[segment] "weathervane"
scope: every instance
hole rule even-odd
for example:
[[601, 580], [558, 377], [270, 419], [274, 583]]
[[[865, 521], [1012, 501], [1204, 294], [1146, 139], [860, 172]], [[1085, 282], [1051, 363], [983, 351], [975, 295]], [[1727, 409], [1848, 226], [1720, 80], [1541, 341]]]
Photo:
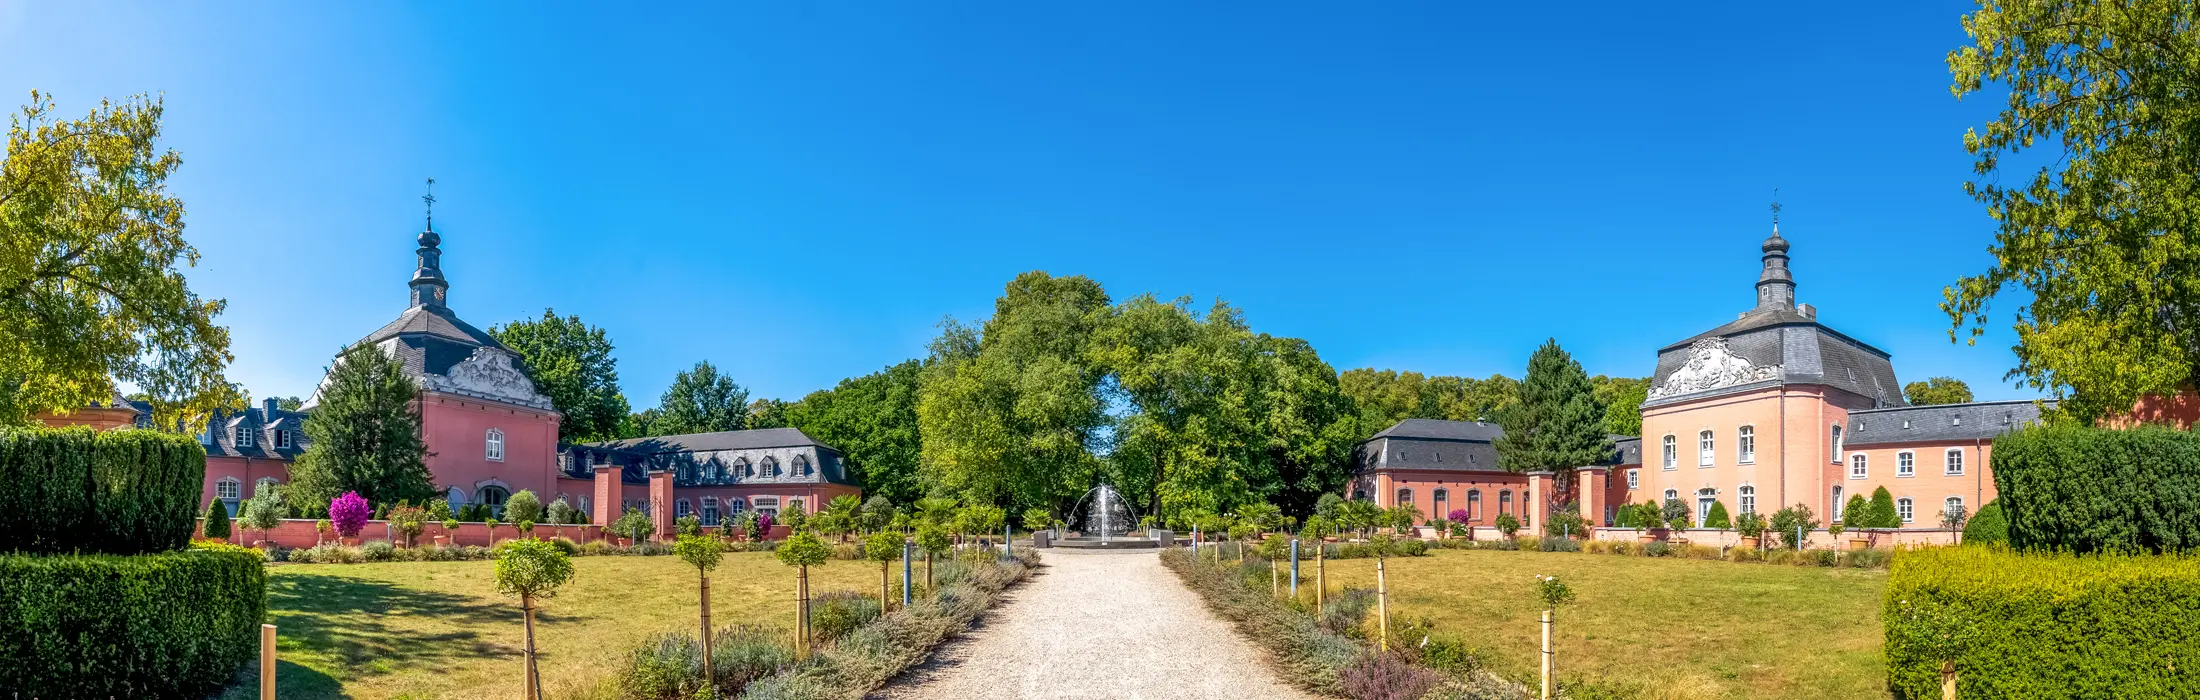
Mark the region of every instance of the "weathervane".
[[1779, 221], [1779, 217], [1782, 207], [1778, 200], [1778, 188], [1775, 188], [1773, 201], [1770, 206], [1774, 231], [1777, 232], [1777, 228]]
[[426, 179], [426, 193], [422, 198], [426, 206], [426, 213], [429, 226], [432, 230], [432, 208], [436, 200], [432, 192], [432, 188], [435, 183], [434, 179], [431, 177]]

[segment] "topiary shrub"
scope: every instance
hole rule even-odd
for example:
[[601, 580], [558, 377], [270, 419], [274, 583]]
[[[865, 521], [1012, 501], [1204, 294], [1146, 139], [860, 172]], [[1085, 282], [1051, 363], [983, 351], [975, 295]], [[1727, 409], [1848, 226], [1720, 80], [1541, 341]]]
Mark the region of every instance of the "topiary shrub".
[[2200, 559], [2189, 556], [2140, 556], [2019, 553], [2000, 547], [1929, 547], [1902, 550], [1893, 562], [1882, 607], [1888, 685], [1897, 699], [1941, 698], [1941, 662], [1951, 660], [1958, 674], [1958, 698], [2114, 698], [2136, 700], [2200, 697], [2200, 677], [2190, 666], [2200, 655]]
[[366, 500], [354, 491], [347, 491], [330, 503], [330, 519], [341, 537], [349, 538], [356, 537], [368, 520], [371, 511]]
[[215, 499], [208, 504], [203, 523], [202, 537], [217, 540], [225, 540], [232, 535], [232, 524], [225, 504], [220, 499]]
[[23, 698], [138, 697], [203, 697], [225, 683], [257, 652], [259, 626], [265, 613], [265, 577], [261, 553], [239, 547], [212, 543], [182, 551], [131, 556], [101, 555], [0, 556], [0, 660], [0, 687]]
[[1729, 513], [1722, 502], [1715, 501], [1712, 506], [1704, 521], [1703, 527], [1724, 530], [1734, 527]]
[[1962, 544], [1969, 545], [2007, 544], [2009, 537], [2009, 530], [2006, 515], [1997, 500], [1988, 503], [1973, 514], [1963, 528]]
[[1863, 528], [1876, 527], [1872, 508], [1869, 501], [1861, 494], [1852, 494], [1847, 502], [1840, 515], [1845, 526], [1849, 528]]
[[2126, 430], [2094, 428], [2075, 424], [2025, 428], [1995, 440], [1992, 468], [2011, 546], [2019, 550], [2058, 549], [2079, 552], [2174, 552], [2200, 549], [2200, 468], [2200, 433], [2149, 425]]
[[98, 432], [84, 427], [0, 431], [0, 552], [132, 554], [171, 551], [186, 547], [198, 527], [199, 499], [205, 475], [205, 449], [193, 437], [140, 430]]
[[1495, 519], [1495, 525], [1505, 537], [1510, 538], [1514, 536], [1521, 528], [1521, 523], [1516, 517], [1509, 513], [1502, 513]]
[[511, 523], [528, 522], [543, 522], [544, 507], [536, 494], [530, 490], [522, 489], [508, 497], [504, 507], [504, 519]]
[[1857, 525], [1857, 527], [1883, 528], [1899, 528], [1902, 524], [1894, 499], [1888, 489], [1883, 486], [1876, 488], [1870, 501], [1865, 524]]

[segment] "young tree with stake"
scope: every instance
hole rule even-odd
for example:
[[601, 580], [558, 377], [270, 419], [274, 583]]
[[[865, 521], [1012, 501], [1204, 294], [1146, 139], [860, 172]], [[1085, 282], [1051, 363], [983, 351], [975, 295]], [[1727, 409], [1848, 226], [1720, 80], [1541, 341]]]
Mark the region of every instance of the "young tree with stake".
[[712, 665], [713, 648], [710, 600], [710, 581], [709, 574], [721, 561], [724, 548], [716, 535], [704, 534], [683, 534], [677, 537], [674, 549], [677, 556], [690, 565], [698, 568], [699, 576], [701, 631], [705, 687], [715, 694], [715, 677]]
[[936, 555], [947, 552], [953, 545], [952, 537], [947, 530], [938, 525], [928, 523], [919, 525], [915, 535], [916, 543], [925, 552], [925, 576], [926, 590], [933, 590], [933, 562]]
[[775, 555], [782, 564], [796, 568], [798, 573], [796, 590], [797, 604], [796, 639], [796, 651], [799, 659], [806, 659], [810, 653], [809, 620], [808, 567], [825, 565], [831, 554], [831, 548], [814, 534], [807, 530], [793, 534], [780, 544]]
[[1541, 699], [1548, 700], [1553, 697], [1554, 686], [1553, 631], [1555, 609], [1575, 600], [1575, 592], [1555, 576], [1537, 575], [1537, 595], [1544, 608], [1542, 615], [1541, 684]]
[[550, 541], [536, 539], [522, 539], [509, 542], [500, 548], [495, 570], [496, 585], [500, 593], [519, 596], [522, 602], [525, 637], [523, 652], [525, 660], [524, 700], [540, 700], [539, 679], [534, 638], [535, 600], [552, 596], [557, 588], [569, 581], [573, 574], [573, 566], [569, 558]]
[[879, 564], [881, 573], [881, 587], [880, 610], [882, 614], [891, 608], [890, 564], [900, 558], [904, 538], [900, 534], [883, 529], [869, 536], [864, 545], [864, 551], [866, 558]]

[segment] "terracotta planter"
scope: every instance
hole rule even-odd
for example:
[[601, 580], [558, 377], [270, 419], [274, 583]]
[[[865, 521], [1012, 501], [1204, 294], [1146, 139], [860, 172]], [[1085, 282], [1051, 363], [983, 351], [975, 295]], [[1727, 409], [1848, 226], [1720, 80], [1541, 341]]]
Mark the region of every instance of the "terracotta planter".
[[344, 537], [340, 538], [341, 544], [348, 547], [353, 546], [359, 546], [360, 538], [356, 536]]
[[1738, 546], [1754, 549], [1760, 548], [1760, 537], [1740, 537]]
[[1867, 538], [1853, 538], [1848, 540], [1849, 550], [1854, 551], [1864, 550], [1870, 548], [1870, 540]]

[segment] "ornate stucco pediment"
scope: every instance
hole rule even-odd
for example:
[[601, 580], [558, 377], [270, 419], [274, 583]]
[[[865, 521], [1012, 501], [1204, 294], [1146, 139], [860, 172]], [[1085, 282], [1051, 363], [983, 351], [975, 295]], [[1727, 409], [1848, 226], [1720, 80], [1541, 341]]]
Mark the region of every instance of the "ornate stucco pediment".
[[1648, 399], [1657, 399], [1719, 388], [1775, 379], [1781, 377], [1781, 367], [1777, 364], [1759, 366], [1729, 351], [1726, 338], [1714, 337], [1696, 341], [1690, 345], [1688, 362], [1648, 391]]
[[552, 409], [551, 401], [538, 390], [533, 382], [514, 364], [515, 356], [508, 352], [490, 347], [480, 347], [466, 360], [454, 365], [443, 375], [428, 374], [422, 377], [426, 388], [435, 391], [470, 395], [542, 409]]

